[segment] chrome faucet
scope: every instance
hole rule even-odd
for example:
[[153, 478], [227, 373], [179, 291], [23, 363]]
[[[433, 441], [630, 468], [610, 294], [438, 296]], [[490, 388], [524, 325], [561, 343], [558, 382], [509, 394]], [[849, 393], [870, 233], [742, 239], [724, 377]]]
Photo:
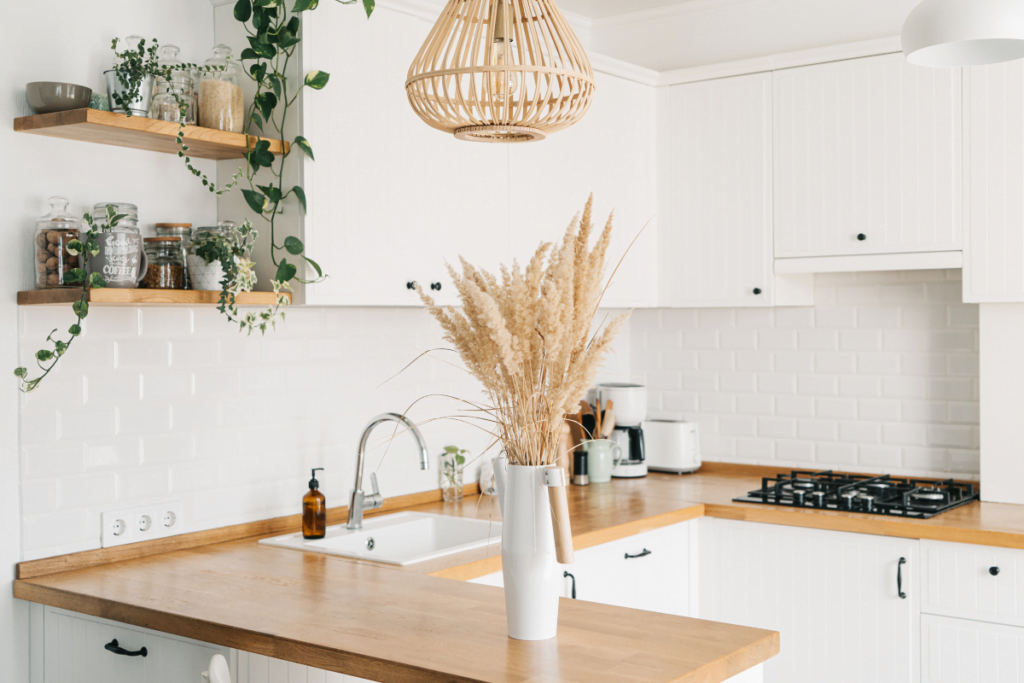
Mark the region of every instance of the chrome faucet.
[[384, 501], [378, 488], [376, 473], [371, 473], [372, 494], [368, 495], [362, 490], [365, 453], [371, 432], [376, 427], [384, 422], [393, 421], [406, 426], [415, 438], [420, 450], [421, 470], [429, 470], [429, 457], [424, 438], [416, 426], [406, 417], [393, 413], [386, 413], [377, 416], [368, 422], [363, 432], [360, 440], [354, 488], [351, 493], [348, 514], [347, 528], [351, 530], [358, 530], [362, 528], [363, 513], [365, 509], [376, 509], [382, 507]]

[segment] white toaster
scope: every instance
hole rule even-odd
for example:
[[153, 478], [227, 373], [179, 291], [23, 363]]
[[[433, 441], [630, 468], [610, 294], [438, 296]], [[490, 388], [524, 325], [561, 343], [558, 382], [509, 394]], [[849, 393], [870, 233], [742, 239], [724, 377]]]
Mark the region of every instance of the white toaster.
[[692, 422], [651, 420], [642, 422], [642, 425], [648, 470], [681, 474], [695, 472], [701, 465], [698, 425]]

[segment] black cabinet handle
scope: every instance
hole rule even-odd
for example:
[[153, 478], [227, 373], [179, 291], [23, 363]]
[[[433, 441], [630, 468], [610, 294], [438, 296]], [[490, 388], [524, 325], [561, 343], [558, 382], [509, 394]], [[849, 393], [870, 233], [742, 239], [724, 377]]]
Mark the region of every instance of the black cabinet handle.
[[137, 651], [129, 651], [119, 646], [117, 639], [113, 639], [110, 643], [104, 645], [104, 649], [118, 655], [133, 657], [139, 656], [146, 657], [148, 654], [147, 648], [143, 647]]
[[564, 571], [563, 578], [572, 578], [571, 591], [571, 599], [577, 599], [576, 586], [576, 581], [574, 575], [568, 572], [569, 571]]
[[989, 571], [990, 575], [995, 576], [997, 576], [1000, 572], [1000, 570], [998, 566], [992, 566], [994, 567], [990, 567], [988, 571]]
[[642, 552], [638, 554], [634, 555], [630, 555], [629, 553], [625, 553], [625, 559], [634, 559], [644, 557], [653, 553], [649, 549], [644, 548]]
[[432, 291], [440, 291], [442, 288], [442, 284], [439, 282], [435, 283], [432, 283], [430, 286]]
[[754, 288], [753, 290], [753, 294], [755, 295], [759, 295], [762, 293], [762, 289], [760, 288]]
[[898, 565], [897, 580], [898, 596], [902, 599], [906, 599], [907, 597], [906, 593], [902, 591], [902, 566], [907, 562], [906, 558], [902, 557], [899, 560]]
[[860, 241], [865, 241], [867, 238], [866, 234], [862, 233], [861, 233], [857, 235], [857, 240]]
[[416, 281], [411, 281], [407, 282], [407, 289], [411, 290], [415, 290], [418, 285]]

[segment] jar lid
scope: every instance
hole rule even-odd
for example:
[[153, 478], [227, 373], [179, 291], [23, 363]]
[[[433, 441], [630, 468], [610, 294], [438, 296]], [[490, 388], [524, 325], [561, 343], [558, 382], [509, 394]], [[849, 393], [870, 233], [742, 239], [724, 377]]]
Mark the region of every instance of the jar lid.
[[65, 197], [54, 196], [47, 200], [50, 207], [50, 212], [36, 221], [37, 225], [41, 226], [45, 224], [52, 223], [66, 224], [69, 223], [79, 227], [82, 222], [77, 218], [69, 213], [67, 209], [69, 202]]
[[193, 224], [189, 223], [156, 223], [155, 226], [157, 228], [191, 228]]
[[182, 238], [175, 236], [161, 236], [159, 237], [152, 237], [144, 238], [143, 242], [150, 243], [175, 242], [180, 242]]

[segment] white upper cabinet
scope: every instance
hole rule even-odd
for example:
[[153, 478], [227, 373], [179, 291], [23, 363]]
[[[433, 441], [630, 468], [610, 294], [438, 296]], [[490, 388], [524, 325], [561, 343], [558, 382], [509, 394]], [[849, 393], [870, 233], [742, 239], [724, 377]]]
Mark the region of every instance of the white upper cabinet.
[[964, 302], [1024, 302], [1024, 64], [1016, 61], [985, 67], [975, 67], [965, 70], [965, 231]]
[[492, 268], [508, 250], [507, 152], [501, 145], [476, 145], [459, 141], [424, 124], [410, 108], [403, 88], [409, 66], [431, 27], [427, 21], [380, 7], [369, 22], [361, 10], [331, 4], [320, 9], [325, 14], [305, 27], [303, 60], [306, 70], [319, 69], [332, 74], [328, 88], [303, 97], [304, 131], [317, 157], [303, 165], [308, 206], [304, 231], [309, 253], [331, 277], [307, 290], [307, 303], [351, 305], [419, 305], [419, 299], [406, 284], [441, 285], [440, 299], [450, 302], [453, 291], [444, 266], [445, 259], [457, 264], [459, 255]]
[[775, 256], [779, 258], [954, 251], [962, 249], [961, 70], [912, 67], [900, 53], [777, 71], [775, 75]]
[[771, 117], [772, 75], [758, 74], [662, 88], [659, 97], [658, 194], [659, 214], [659, 303], [664, 306], [771, 306], [775, 297], [772, 276]]
[[595, 230], [602, 230], [610, 212], [614, 210], [613, 240], [607, 256], [609, 275], [645, 224], [646, 228], [622, 262], [602, 305], [612, 307], [640, 307], [656, 305], [656, 249], [654, 153], [654, 88], [605, 73], [596, 73], [597, 90], [591, 109], [581, 122], [540, 142], [509, 146], [509, 209], [511, 253], [524, 267], [541, 242], [559, 242], [574, 215], [582, 211], [589, 195], [593, 192]]

